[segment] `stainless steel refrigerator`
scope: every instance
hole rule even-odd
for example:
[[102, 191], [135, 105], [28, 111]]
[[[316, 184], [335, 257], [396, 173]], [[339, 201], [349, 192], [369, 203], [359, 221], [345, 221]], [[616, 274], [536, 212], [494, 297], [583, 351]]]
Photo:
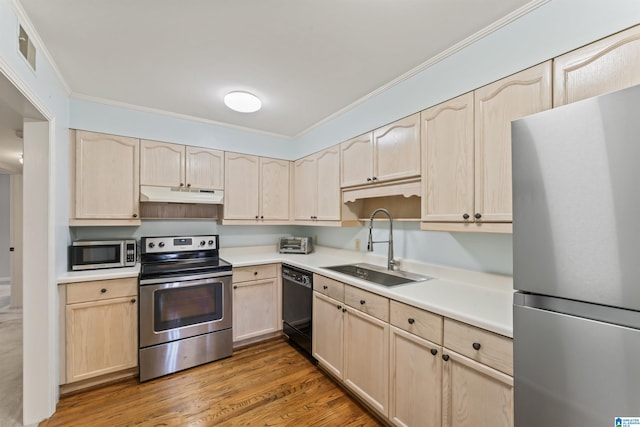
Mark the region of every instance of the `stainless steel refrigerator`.
[[562, 426], [567, 427], [616, 426], [618, 417], [640, 417], [640, 85], [631, 88], [578, 102], [527, 117], [512, 123], [514, 288], [518, 290], [514, 295], [514, 406], [516, 427]]

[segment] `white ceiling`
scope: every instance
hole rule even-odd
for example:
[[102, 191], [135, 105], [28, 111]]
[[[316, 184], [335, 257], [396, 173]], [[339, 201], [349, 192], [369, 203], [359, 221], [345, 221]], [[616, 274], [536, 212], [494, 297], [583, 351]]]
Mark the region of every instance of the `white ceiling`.
[[[74, 97], [104, 100], [174, 113], [288, 137], [297, 136], [390, 83], [527, 4], [529, 0], [272, 0], [19, 0], [70, 89]], [[232, 90], [246, 90], [263, 99], [263, 110], [247, 115], [229, 110], [222, 103], [223, 95]]]

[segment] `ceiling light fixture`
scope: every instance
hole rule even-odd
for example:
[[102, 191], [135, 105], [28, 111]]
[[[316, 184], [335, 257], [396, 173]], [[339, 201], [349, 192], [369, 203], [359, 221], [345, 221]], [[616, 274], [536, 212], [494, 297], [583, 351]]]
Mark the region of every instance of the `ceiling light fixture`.
[[260, 110], [262, 103], [260, 99], [254, 95], [248, 92], [240, 91], [233, 91], [224, 96], [224, 101], [225, 105], [231, 109], [235, 111], [246, 113], [254, 112]]

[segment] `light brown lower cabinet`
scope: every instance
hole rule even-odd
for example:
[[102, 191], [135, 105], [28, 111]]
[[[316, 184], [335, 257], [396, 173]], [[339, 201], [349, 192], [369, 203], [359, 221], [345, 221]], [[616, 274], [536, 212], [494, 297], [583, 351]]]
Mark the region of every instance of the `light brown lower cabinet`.
[[513, 426], [512, 339], [466, 324], [320, 276], [315, 274], [313, 300], [313, 354], [322, 368], [333, 376], [377, 413], [394, 425], [408, 427], [420, 427]]
[[66, 337], [66, 383], [72, 383], [136, 367], [138, 359], [137, 326], [138, 322], [137, 287], [137, 278], [129, 278], [76, 283], [66, 285], [65, 327]]
[[388, 416], [389, 370], [389, 324], [351, 307], [347, 307], [344, 330], [344, 382], [346, 386], [354, 391], [378, 412], [384, 416]]
[[233, 268], [233, 294], [232, 299], [233, 339], [234, 345], [242, 345], [268, 337], [282, 329], [281, 318], [281, 302], [280, 269], [278, 264], [263, 265]]
[[496, 427], [513, 427], [513, 378], [508, 375], [456, 353], [445, 349], [443, 368], [443, 423], [443, 427], [473, 427], [479, 426]]
[[390, 391], [389, 418], [394, 425], [410, 427], [428, 426], [437, 427], [441, 426], [442, 385], [442, 351], [440, 346], [391, 325], [390, 332]]

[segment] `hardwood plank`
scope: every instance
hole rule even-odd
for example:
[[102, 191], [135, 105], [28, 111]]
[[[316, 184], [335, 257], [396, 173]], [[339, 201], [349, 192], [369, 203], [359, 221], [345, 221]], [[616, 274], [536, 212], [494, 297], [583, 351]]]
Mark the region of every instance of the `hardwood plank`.
[[282, 339], [276, 339], [236, 350], [232, 357], [214, 362], [140, 384], [136, 378], [96, 389], [63, 397], [60, 401], [56, 412], [51, 418], [41, 423], [40, 427], [59, 426], [245, 426], [378, 426], [384, 425], [319, 369]]

